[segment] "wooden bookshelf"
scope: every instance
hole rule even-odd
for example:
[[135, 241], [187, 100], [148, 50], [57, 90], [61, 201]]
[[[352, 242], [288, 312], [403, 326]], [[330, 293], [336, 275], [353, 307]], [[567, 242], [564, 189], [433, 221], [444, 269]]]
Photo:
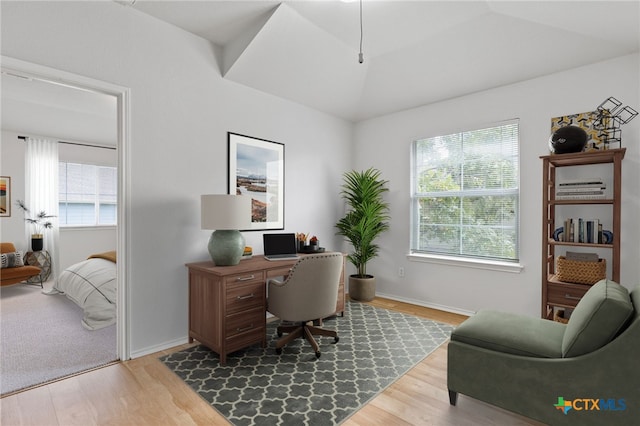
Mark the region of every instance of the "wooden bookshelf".
[[[556, 277], [556, 249], [567, 247], [590, 247], [611, 250], [611, 274], [607, 278], [620, 282], [621, 189], [622, 179], [621, 167], [626, 148], [567, 154], [557, 154], [542, 156], [543, 166], [542, 247], [542, 305], [541, 314], [543, 318], [553, 318], [554, 308], [573, 308], [591, 285], [562, 282]], [[605, 244], [559, 241], [554, 240], [553, 235], [556, 226], [556, 206], [576, 206], [577, 210], [582, 205], [603, 205], [611, 207], [611, 217], [613, 237], [611, 243]], [[561, 167], [573, 167], [586, 166], [595, 164], [611, 164], [611, 172], [613, 180], [613, 186], [610, 198], [600, 199], [556, 199], [556, 170]]]

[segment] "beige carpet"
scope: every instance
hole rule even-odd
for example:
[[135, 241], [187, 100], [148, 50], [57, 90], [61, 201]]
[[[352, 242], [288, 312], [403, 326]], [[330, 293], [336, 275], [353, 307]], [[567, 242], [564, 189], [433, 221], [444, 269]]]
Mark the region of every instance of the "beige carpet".
[[81, 309], [63, 295], [44, 295], [40, 287], [21, 284], [0, 288], [0, 394], [5, 394], [100, 366], [117, 360], [116, 325], [94, 331], [85, 330], [81, 324], [83, 314]]

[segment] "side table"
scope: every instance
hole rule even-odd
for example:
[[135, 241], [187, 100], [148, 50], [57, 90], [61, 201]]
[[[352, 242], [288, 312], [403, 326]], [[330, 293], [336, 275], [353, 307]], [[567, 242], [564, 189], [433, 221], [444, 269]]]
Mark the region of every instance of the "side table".
[[26, 280], [27, 283], [32, 284], [41, 284], [46, 281], [47, 281], [50, 276], [51, 272], [51, 258], [50, 254], [46, 249], [41, 251], [30, 251], [25, 254], [25, 258], [24, 260], [26, 264], [34, 266], [41, 268], [41, 273]]

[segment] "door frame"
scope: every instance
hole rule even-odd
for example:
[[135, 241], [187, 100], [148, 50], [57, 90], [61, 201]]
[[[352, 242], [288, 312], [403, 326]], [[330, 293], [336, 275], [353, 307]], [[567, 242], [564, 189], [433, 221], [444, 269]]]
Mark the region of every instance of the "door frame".
[[130, 274], [127, 266], [130, 262], [130, 255], [129, 251], [131, 234], [129, 228], [131, 211], [130, 206], [130, 166], [129, 162], [130, 138], [130, 104], [131, 94], [130, 88], [56, 69], [28, 62], [5, 56], [0, 56], [1, 72], [23, 77], [34, 79], [44, 82], [97, 93], [115, 96], [117, 100], [117, 151], [118, 155], [117, 238], [117, 280], [118, 284], [117, 295], [117, 350], [118, 358], [123, 361], [131, 358], [130, 354], [129, 299], [129, 290]]

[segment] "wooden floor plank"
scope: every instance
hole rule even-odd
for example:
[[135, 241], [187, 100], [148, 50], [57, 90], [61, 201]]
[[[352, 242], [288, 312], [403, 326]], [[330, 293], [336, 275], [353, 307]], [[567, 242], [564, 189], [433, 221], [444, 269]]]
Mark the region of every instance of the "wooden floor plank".
[[414, 426], [389, 412], [374, 405], [368, 403], [367, 410], [361, 409], [343, 423], [344, 426]]
[[[227, 420], [191, 389], [158, 359], [163, 356], [194, 345], [190, 344], [112, 365], [5, 397], [0, 400], [0, 422], [3, 426], [134, 425], [228, 425]], [[375, 426], [436, 425], [440, 426], [515, 425], [539, 425], [539, 423], [461, 395], [455, 408], [449, 405], [446, 382], [447, 356], [447, 342], [344, 422], [344, 426]], [[394, 310], [454, 325], [460, 324], [466, 317], [459, 315], [377, 297], [370, 305]]]
[[[50, 389], [48, 386], [42, 386], [29, 391], [29, 394], [17, 394], [16, 397], [18, 401], [17, 406], [20, 411], [19, 416], [21, 425], [34, 426], [53, 424], [57, 424], [57, 414], [51, 398]], [[6, 424], [2, 422], [3, 426]]]
[[56, 417], [58, 424], [71, 426], [74, 425], [83, 426], [96, 424], [97, 420], [96, 416], [89, 401], [84, 394], [77, 377], [73, 377], [68, 379], [59, 381], [50, 385], [49, 387], [51, 394], [52, 402], [56, 413]]

